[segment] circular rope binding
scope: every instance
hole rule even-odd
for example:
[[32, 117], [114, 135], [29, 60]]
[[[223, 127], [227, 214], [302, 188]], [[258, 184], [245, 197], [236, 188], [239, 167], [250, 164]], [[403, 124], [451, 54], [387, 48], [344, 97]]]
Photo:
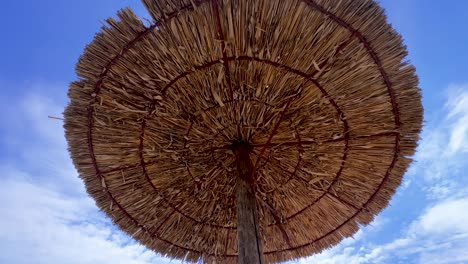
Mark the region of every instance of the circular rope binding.
[[72, 159], [90, 194], [105, 213], [123, 230], [150, 249], [169, 257], [193, 262], [201, 259], [207, 263], [237, 263], [236, 158], [233, 148], [240, 143], [248, 147], [255, 174], [253, 185], [259, 216], [259, 226], [266, 263], [291, 260], [317, 253], [356, 233], [360, 225], [367, 225], [384, 208], [400, 183], [414, 153], [421, 128], [422, 116], [421, 96], [414, 67], [404, 60], [407, 53], [400, 36], [388, 25], [382, 9], [371, 0], [197, 0], [142, 0], [155, 21], [146, 27], [129, 8], [120, 10], [117, 20], [111, 18], [80, 57], [76, 70], [81, 80], [71, 84], [69, 91], [70, 102], [65, 112], [65, 128]]

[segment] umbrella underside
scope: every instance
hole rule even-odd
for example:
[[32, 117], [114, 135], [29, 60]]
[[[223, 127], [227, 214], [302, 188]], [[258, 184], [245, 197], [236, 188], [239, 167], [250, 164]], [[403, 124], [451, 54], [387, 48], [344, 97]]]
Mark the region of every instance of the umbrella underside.
[[233, 146], [241, 143], [249, 146], [249, 156], [255, 172], [253, 186], [257, 203], [260, 233], [266, 262], [279, 262], [307, 256], [332, 246], [357, 232], [360, 225], [366, 225], [384, 208], [399, 185], [414, 152], [422, 120], [421, 100], [414, 68], [405, 61], [406, 51], [398, 34], [388, 25], [381, 9], [373, 1], [291, 0], [263, 0], [163, 1], [143, 0], [155, 22], [147, 26], [128, 9], [120, 10], [117, 21], [112, 18], [86, 49], [77, 66], [80, 81], [72, 83], [69, 91], [70, 103], [65, 112], [65, 128], [72, 158], [89, 193], [120, 228], [151, 249], [170, 257], [195, 261], [201, 258], [206, 262], [237, 263], [236, 158]]

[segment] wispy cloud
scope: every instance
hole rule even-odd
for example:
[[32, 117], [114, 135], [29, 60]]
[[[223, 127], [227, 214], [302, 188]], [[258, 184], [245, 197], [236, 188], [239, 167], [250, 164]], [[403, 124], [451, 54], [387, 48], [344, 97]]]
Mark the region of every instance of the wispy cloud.
[[[28, 93], [0, 107], [9, 109], [4, 121], [8, 124], [2, 128], [3, 139], [1, 145], [10, 155], [0, 156], [0, 198], [3, 202], [0, 206], [0, 263], [136, 263], [169, 263], [168, 259], [160, 257], [138, 244], [116, 228], [107, 217], [100, 213], [91, 198], [87, 196], [83, 184], [74, 169], [68, 154], [61, 121], [47, 119], [48, 115], [60, 116], [67, 101], [50, 94], [49, 84], [41, 82], [27, 87]], [[66, 85], [60, 89], [66, 91]]]
[[[371, 231], [368, 226], [364, 228], [360, 239], [352, 240], [346, 240], [336, 247], [310, 258], [305, 259], [303, 263], [325, 263], [329, 264], [348, 263], [356, 264], [361, 263], [468, 263], [468, 254], [466, 247], [468, 239], [468, 194], [466, 172], [468, 168], [468, 109], [468, 84], [450, 86], [447, 90], [447, 98], [443, 108], [437, 109], [436, 114], [431, 115], [425, 126], [420, 144], [415, 157], [416, 161], [405, 178], [404, 187], [399, 189], [399, 196], [409, 193], [421, 192], [426, 197], [427, 201], [420, 201], [417, 206], [425, 208], [420, 215], [400, 227], [400, 235], [385, 243], [377, 244], [365, 238]], [[385, 225], [390, 220], [383, 223], [383, 230]], [[415, 201], [404, 201], [410, 203]]]
[[[463, 208], [468, 208], [468, 197], [459, 199], [442, 201], [430, 207], [417, 219], [410, 224], [408, 229], [403, 236], [392, 241], [386, 244], [375, 246], [366, 257], [366, 261], [372, 263], [376, 260], [391, 262], [404, 261], [404, 260], [413, 259], [415, 263], [428, 263], [428, 256], [439, 256], [431, 260], [431, 263], [460, 263], [463, 261], [468, 261], [468, 254], [464, 253], [468, 242], [468, 212], [463, 212]], [[446, 255], [446, 258], [441, 257]]]
[[0, 112], [2, 113], [1, 146], [7, 156], [0, 156], [1, 165], [6, 168], [15, 169], [28, 172], [32, 175], [31, 181], [38, 182], [60, 191], [66, 191], [70, 194], [78, 194], [83, 193], [85, 189], [79, 189], [82, 185], [76, 173], [69, 157], [61, 121], [48, 118], [48, 115], [61, 116], [66, 103], [65, 94], [60, 94], [55, 91], [66, 91], [67, 86], [63, 84], [50, 83], [40, 82], [9, 85], [3, 88], [22, 90], [18, 97], [8, 98], [0, 98]]
[[[446, 263], [465, 263], [468, 259], [468, 254], [466, 251], [466, 245], [468, 245], [468, 213], [465, 209], [464, 213], [462, 208], [468, 208], [468, 197], [459, 199], [443, 201], [429, 208], [417, 219], [410, 223], [403, 235], [395, 239], [388, 243], [376, 245], [364, 240], [357, 240], [350, 244], [342, 243], [338, 246], [306, 259], [298, 263], [316, 263], [331, 264], [348, 263], [353, 264], [376, 263], [435, 263], [439, 264]], [[372, 231], [364, 229], [364, 234]]]
[[401, 261], [411, 259], [418, 263], [461, 263], [468, 260], [468, 255], [465, 251], [468, 240], [468, 212], [463, 208], [468, 208], [468, 195], [466, 174], [468, 155], [468, 84], [452, 85], [447, 89], [447, 100], [442, 109], [437, 109], [437, 115], [428, 115], [435, 118], [428, 120], [422, 136], [422, 140], [415, 157], [416, 162], [410, 171], [410, 177], [414, 183], [415, 187], [407, 191], [415, 192], [422, 191], [428, 199], [425, 209], [419, 217], [411, 222], [401, 236], [386, 244], [374, 246], [369, 256], [374, 256]]
[[449, 89], [450, 93], [449, 98], [446, 104], [446, 108], [449, 110], [448, 119], [450, 121], [454, 121], [450, 127], [451, 131], [447, 154], [452, 155], [459, 152], [468, 153], [468, 83], [463, 85], [452, 85]]
[[460, 210], [468, 207], [468, 197], [458, 199], [443, 201], [428, 209], [412, 227], [410, 232], [416, 234], [420, 233], [434, 235], [461, 234], [466, 234], [468, 237], [468, 210]]
[[[48, 115], [60, 116], [67, 100], [45, 93], [48, 83], [38, 83], [18, 100], [0, 106], [3, 113], [8, 113], [5, 119], [7, 125], [2, 128], [3, 139], [1, 143], [10, 155], [0, 156], [0, 199], [5, 202], [0, 205], [0, 263], [130, 263], [169, 263], [168, 259], [160, 257], [139, 245], [117, 229], [97, 208], [85, 192], [83, 185], [69, 159], [61, 121], [47, 119]], [[468, 240], [468, 190], [465, 186], [468, 148], [468, 84], [451, 86], [447, 91], [447, 100], [439, 116], [427, 121], [416, 157], [416, 162], [405, 181], [407, 187], [400, 189], [400, 193], [420, 191], [429, 199], [428, 203], [417, 205], [425, 208], [421, 214], [404, 225], [392, 240], [376, 244], [369, 238], [373, 235], [382, 233], [395, 220], [379, 216], [370, 226], [365, 227], [352, 238], [346, 239], [339, 245], [313, 257], [300, 260], [294, 263], [323, 263], [328, 264], [389, 263], [460, 263], [468, 261], [468, 254], [465, 250]], [[59, 89], [66, 90], [65, 86]]]
[[436, 111], [440, 116], [434, 115], [433, 119], [428, 121], [422, 133], [422, 140], [415, 157], [416, 162], [409, 172], [409, 177], [416, 182], [421, 182], [422, 187], [427, 189], [427, 196], [432, 199], [436, 200], [445, 198], [460, 190], [467, 181], [463, 168], [466, 168], [466, 160], [468, 160], [468, 84], [461, 85], [451, 85], [447, 90], [447, 99], [443, 108]]
[[[0, 220], [0, 236], [1, 246], [0, 263], [156, 263], [156, 258], [153, 253], [138, 245], [110, 225], [110, 221], [97, 211], [91, 199], [86, 197], [78, 198], [73, 198], [29, 182], [24, 179], [17, 179], [13, 173], [10, 178], [1, 180], [0, 189], [0, 199], [5, 202], [0, 205], [2, 213]], [[162, 263], [163, 259], [159, 259], [157, 263]]]

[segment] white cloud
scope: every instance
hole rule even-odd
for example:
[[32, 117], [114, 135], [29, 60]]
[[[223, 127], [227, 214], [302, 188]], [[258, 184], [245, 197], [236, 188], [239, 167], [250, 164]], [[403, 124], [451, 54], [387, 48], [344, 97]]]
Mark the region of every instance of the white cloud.
[[[459, 254], [465, 251], [468, 244], [468, 211], [465, 210], [468, 208], [468, 196], [458, 199], [442, 201], [430, 207], [417, 219], [411, 223], [409, 228], [404, 236], [382, 246], [378, 246], [375, 250], [379, 250], [380, 257], [401, 259], [407, 257], [413, 256], [419, 259], [419, 263], [437, 263], [460, 263], [463, 261], [468, 261], [468, 254]], [[438, 257], [430, 259], [429, 256]]]
[[352, 247], [341, 247], [339, 246], [334, 248], [327, 250], [321, 253], [308, 258], [305, 258], [293, 263], [307, 264], [311, 263], [330, 264], [339, 264], [343, 263], [352, 264], [356, 264], [365, 263], [365, 257], [360, 254], [359, 249]]
[[453, 155], [453, 153], [460, 152], [468, 152], [468, 84], [464, 84], [466, 85], [452, 86], [449, 88], [450, 92], [450, 96], [446, 106], [449, 110], [448, 118], [455, 121], [451, 127], [451, 133], [449, 142], [448, 147], [448, 153]]
[[[426, 114], [427, 123], [424, 128], [420, 145], [415, 156], [416, 163], [411, 167], [407, 176], [412, 183], [419, 183], [426, 191], [428, 198], [435, 200], [445, 199], [463, 186], [467, 182], [463, 169], [468, 159], [468, 84], [461, 85], [452, 85], [447, 90], [447, 99], [443, 109], [437, 109], [437, 112], [430, 114]], [[441, 117], [440, 118], [440, 114], [445, 114]]]
[[[0, 106], [2, 112], [10, 113], [6, 117], [7, 127], [2, 129], [8, 140], [3, 139], [2, 144], [13, 149], [12, 155], [0, 159], [0, 199], [5, 202], [0, 205], [0, 263], [162, 263], [170, 261], [160, 257], [136, 243], [114, 227], [98, 210], [92, 200], [88, 198], [68, 156], [61, 121], [47, 119], [48, 115], [60, 116], [66, 101], [37, 91], [46, 91], [47, 84], [41, 83], [18, 102]], [[422, 141], [416, 156], [417, 164], [411, 168], [412, 177], [405, 179], [406, 187], [400, 190], [411, 191], [411, 185], [418, 184], [424, 179], [423, 189], [433, 201], [432, 205], [408, 225], [402, 235], [387, 243], [373, 245], [368, 238], [370, 234], [383, 232], [390, 219], [379, 216], [371, 225], [360, 230], [353, 238], [345, 239], [340, 245], [315, 256], [297, 261], [296, 263], [356, 264], [363, 263], [412, 263], [415, 259], [421, 263], [460, 263], [468, 260], [468, 255], [464, 250], [468, 242], [468, 189], [464, 188], [460, 176], [466, 175], [463, 169], [468, 151], [468, 85], [451, 87], [445, 109], [447, 115], [439, 120], [430, 120], [425, 128]]]
[[[357, 244], [345, 246], [341, 244], [337, 247], [325, 251], [320, 254], [299, 261], [299, 263], [314, 263], [329, 264], [348, 263], [353, 264], [376, 263], [432, 263], [436, 264], [449, 263], [463, 263], [468, 260], [468, 253], [465, 252], [468, 244], [468, 211], [464, 208], [468, 208], [468, 197], [458, 199], [444, 201], [436, 204], [428, 209], [417, 219], [410, 224], [408, 230], [401, 236], [386, 244], [374, 245], [370, 243], [365, 243], [359, 247]], [[365, 229], [364, 234], [370, 232]]]
[[[138, 244], [116, 228], [97, 208], [85, 192], [83, 184], [77, 175], [68, 154], [61, 121], [48, 119], [48, 115], [60, 116], [67, 101], [49, 94], [54, 84], [39, 83], [31, 84], [19, 100], [10, 99], [8, 104], [1, 104], [0, 109], [5, 117], [3, 121], [1, 146], [9, 155], [0, 156], [0, 213], [0, 263], [12, 263], [16, 264], [29, 263], [63, 263], [67, 264], [90, 263], [169, 263], [168, 259], [160, 257]], [[66, 91], [66, 85], [59, 90]]]
[[[409, 174], [405, 178], [404, 185], [398, 192], [423, 192], [432, 203], [417, 217], [411, 221], [401, 230], [393, 230], [389, 232], [403, 233], [386, 243], [374, 244], [366, 238], [370, 231], [367, 227], [362, 229], [361, 238], [355, 241], [345, 240], [337, 246], [312, 257], [304, 259], [301, 263], [325, 263], [329, 264], [342, 263], [431, 263], [435, 264], [452, 263], [468, 263], [468, 246], [468, 193], [466, 173], [468, 145], [468, 84], [464, 85], [452, 86], [448, 89], [448, 98], [444, 108], [438, 110], [437, 115], [430, 116], [422, 135], [422, 139], [415, 158], [416, 162], [411, 168]], [[385, 232], [385, 226], [377, 223], [378, 231]], [[443, 113], [444, 117], [431, 118]]]
[[468, 197], [461, 198], [461, 199], [444, 201], [432, 207], [424, 213], [424, 214], [416, 224], [414, 228], [418, 230], [412, 230], [412, 232], [417, 233], [444, 235], [457, 233], [468, 234], [468, 209]]
[[468, 252], [466, 249], [467, 238], [458, 243], [445, 245], [444, 245], [443, 249], [439, 244], [439, 250], [430, 252], [423, 252], [419, 259], [419, 263], [428, 264], [459, 264], [468, 262]]
[[[445, 117], [430, 119], [424, 129], [421, 143], [415, 158], [417, 162], [411, 169], [409, 181], [419, 183], [427, 197], [434, 202], [416, 219], [409, 224], [403, 235], [386, 244], [371, 246], [367, 245], [369, 252], [362, 255], [364, 259], [363, 263], [386, 262], [383, 260], [394, 262], [400, 261], [409, 262], [408, 259], [416, 259], [421, 263], [461, 263], [468, 260], [468, 254], [464, 253], [468, 244], [468, 193], [465, 185], [466, 181], [466, 167], [468, 139], [468, 84], [452, 86], [448, 89], [448, 98], [444, 109]], [[438, 110], [437, 114], [444, 113]]]
[[160, 263], [169, 261], [160, 258], [156, 258], [155, 254], [136, 244], [110, 225], [110, 221], [97, 211], [92, 200], [86, 197], [78, 198], [71, 198], [23, 180], [11, 178], [0, 181], [0, 198], [3, 202], [0, 206], [1, 215], [0, 222], [0, 263], [129, 263]]
[[0, 111], [2, 115], [2, 149], [9, 154], [1, 158], [0, 162], [5, 175], [9, 170], [14, 170], [18, 168], [29, 173], [33, 176], [30, 180], [40, 182], [42, 186], [47, 186], [57, 191], [62, 191], [76, 195], [84, 194], [84, 190], [70, 159], [64, 134], [62, 121], [48, 118], [49, 115], [60, 117], [67, 102], [65, 93], [58, 97], [53, 91], [66, 91], [67, 85], [61, 84], [38, 82], [24, 84], [28, 88], [11, 86], [10, 89], [27, 90], [18, 98], [0, 98]]
[[369, 259], [378, 260], [378, 250], [372, 252], [371, 248], [358, 245], [362, 242], [366, 241], [369, 235], [379, 233], [391, 219], [383, 217], [380, 215], [374, 219], [374, 221], [367, 226], [360, 229], [353, 237], [344, 239], [340, 244], [313, 256], [301, 259], [298, 261], [293, 261], [290, 263], [297, 263], [304, 264], [309, 263], [332, 264], [338, 264], [342, 263], [353, 264], [368, 263]]
[[23, 121], [28, 122], [30, 127], [32, 127], [37, 134], [35, 134], [43, 139], [54, 143], [59, 146], [66, 146], [62, 126], [62, 122], [54, 119], [49, 119], [48, 116], [56, 116], [61, 117], [64, 108], [56, 98], [48, 97], [37, 92], [31, 92], [25, 96], [19, 104], [21, 113], [24, 117]]

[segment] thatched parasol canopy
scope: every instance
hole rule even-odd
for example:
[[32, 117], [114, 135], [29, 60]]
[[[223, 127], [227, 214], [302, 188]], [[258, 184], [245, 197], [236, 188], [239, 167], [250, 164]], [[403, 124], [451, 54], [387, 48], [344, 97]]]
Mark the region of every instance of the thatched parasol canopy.
[[357, 232], [359, 226], [368, 224], [385, 207], [398, 186], [415, 150], [422, 121], [421, 99], [414, 67], [405, 61], [406, 51], [401, 38], [388, 24], [381, 8], [371, 0], [142, 0], [154, 20], [147, 26], [129, 9], [119, 11], [118, 20], [108, 19], [107, 24], [83, 53], [76, 68], [80, 80], [71, 84], [69, 94], [71, 101], [65, 112], [65, 130], [72, 158], [87, 189], [98, 205], [120, 228], [149, 248], [173, 258], [210, 263], [236, 263], [238, 259], [238, 235], [238, 210], [252, 204], [254, 232], [266, 262], [278, 262], [311, 255], [334, 245]]

